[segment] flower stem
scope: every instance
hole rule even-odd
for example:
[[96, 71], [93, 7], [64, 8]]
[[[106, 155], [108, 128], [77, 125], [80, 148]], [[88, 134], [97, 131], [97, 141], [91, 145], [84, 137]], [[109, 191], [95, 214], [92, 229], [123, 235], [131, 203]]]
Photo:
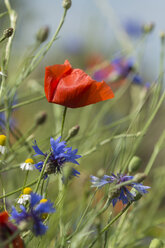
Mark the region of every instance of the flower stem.
[[[4, 195], [0, 196], [0, 199], [2, 199], [6, 197], [10, 196], [18, 192], [22, 191], [22, 185], [21, 187], [16, 190], [15, 190]], [[24, 186], [27, 187], [31, 186], [37, 183], [38, 179], [37, 179], [32, 182]]]
[[40, 183], [43, 177], [46, 165], [51, 154], [51, 153], [50, 151], [46, 158], [43, 165], [42, 169], [40, 173], [40, 175], [38, 179], [35, 191], [37, 193]]
[[89, 246], [88, 248], [94, 247], [92, 246], [96, 243], [97, 239], [101, 236], [100, 235], [107, 231], [112, 224], [117, 220], [119, 219], [119, 217], [123, 215], [130, 206], [132, 203], [133, 202], [129, 202], [126, 206], [127, 207], [123, 208], [123, 210], [117, 215], [111, 220], [113, 221], [111, 221], [102, 229], [98, 235], [94, 240]]
[[152, 154], [148, 163], [144, 172], [147, 176], [148, 175], [153, 165], [155, 160], [161, 149], [163, 144], [164, 144], [165, 136], [165, 130], [161, 135], [156, 145], [155, 146], [154, 150]]
[[[38, 96], [40, 97], [31, 98], [33, 99], [27, 100], [22, 102], [11, 106], [11, 109], [13, 109], [24, 106], [31, 103], [41, 100], [45, 99], [45, 96]], [[8, 108], [4, 108], [0, 110], [0, 112], [6, 111], [7, 109]]]
[[64, 108], [64, 109], [62, 122], [61, 129], [61, 138], [63, 134], [65, 120], [67, 109], [67, 107]]
[[22, 190], [22, 194], [25, 187], [28, 177], [29, 171], [27, 169], [26, 173], [23, 185]]

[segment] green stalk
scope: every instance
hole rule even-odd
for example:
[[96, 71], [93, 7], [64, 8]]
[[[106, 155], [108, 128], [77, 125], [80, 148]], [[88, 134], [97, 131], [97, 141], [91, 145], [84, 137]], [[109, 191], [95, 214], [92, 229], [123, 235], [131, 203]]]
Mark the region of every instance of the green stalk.
[[[4, 195], [0, 196], [0, 199], [2, 199], [6, 197], [10, 196], [18, 192], [22, 191], [22, 187], [18, 188], [18, 189], [8, 193]], [[24, 186], [27, 187], [31, 186], [37, 183], [38, 181], [38, 179], [37, 179], [32, 182]]]
[[97, 191], [97, 188], [91, 197], [91, 199], [90, 199], [88, 204], [78, 223], [76, 229], [71, 235], [66, 238], [66, 240], [70, 240], [78, 231], [82, 222], [84, 219], [84, 218], [86, 215], [93, 201], [95, 195]]
[[27, 169], [26, 173], [23, 185], [22, 190], [22, 194], [23, 192], [23, 191], [27, 182], [29, 171]]
[[66, 117], [67, 107], [64, 107], [63, 117], [62, 121], [61, 130], [61, 137], [62, 137], [64, 129], [65, 119]]
[[40, 175], [37, 181], [37, 184], [35, 189], [35, 193], [37, 193], [40, 183], [43, 178], [44, 173], [46, 165], [50, 156], [52, 152], [49, 152], [44, 162], [42, 169], [40, 173]]
[[[2, 187], [3, 195], [5, 195], [5, 190], [2, 176], [0, 173], [0, 179]], [[6, 200], [4, 196], [3, 201], [3, 207], [6, 212]]]
[[125, 208], [123, 208], [123, 210], [110, 221], [100, 232], [96, 238], [94, 240], [88, 247], [89, 248], [93, 247], [94, 243], [95, 244], [99, 237], [101, 235], [108, 230], [110, 226], [120, 218], [120, 216], [121, 216], [125, 213], [132, 203], [131, 201], [130, 204], [129, 202]]
[[[15, 11], [11, 8], [9, 0], [6, 0], [4, 1], [9, 14], [10, 22], [10, 27], [14, 28], [13, 29], [13, 33], [12, 36], [8, 38], [5, 50], [4, 57], [3, 55], [2, 71], [6, 73], [8, 69], [8, 65], [10, 56], [12, 41], [13, 41], [16, 24], [16, 22], [17, 16]], [[10, 129], [9, 122], [11, 111], [10, 112], [10, 107], [8, 103], [8, 98], [6, 89], [7, 87], [7, 77], [4, 75], [2, 75], [2, 80], [0, 90], [0, 96], [1, 100], [3, 95], [3, 97], [5, 106], [6, 109], [7, 107], [7, 112], [5, 113], [6, 121], [6, 135], [7, 139], [6, 142], [6, 146], [9, 147], [9, 139]]]
[[152, 154], [148, 163], [144, 172], [147, 176], [148, 175], [153, 165], [155, 160], [161, 149], [163, 144], [164, 144], [165, 136], [165, 130], [161, 135], [156, 145], [155, 146], [154, 150]]
[[[45, 99], [45, 96], [38, 96], [40, 97], [36, 97], [32, 99], [28, 100], [22, 102], [11, 106], [11, 110], [17, 108], [30, 104], [34, 102], [38, 102], [37, 101]], [[3, 112], [7, 110], [9, 108], [4, 108], [0, 110], [0, 112]]]
[[110, 138], [104, 140], [99, 143], [94, 147], [89, 150], [89, 151], [86, 152], [81, 156], [85, 157], [83, 156], [88, 156], [90, 154], [94, 152], [102, 146], [106, 144], [111, 142], [113, 140], [124, 138], [129, 138], [143, 136], [142, 132], [138, 131], [140, 132], [138, 132], [134, 134], [122, 134], [110, 137]]

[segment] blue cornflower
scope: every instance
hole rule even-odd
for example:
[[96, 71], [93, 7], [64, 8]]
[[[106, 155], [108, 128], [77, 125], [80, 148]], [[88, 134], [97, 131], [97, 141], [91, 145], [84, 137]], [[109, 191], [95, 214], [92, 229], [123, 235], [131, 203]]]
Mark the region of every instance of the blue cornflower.
[[114, 67], [119, 76], [124, 78], [127, 77], [130, 72], [134, 69], [135, 63], [133, 59], [131, 58], [118, 57], [118, 58], [112, 60], [111, 63]]
[[[117, 202], [118, 201], [122, 201], [123, 204], [127, 204], [129, 202], [134, 201], [136, 194], [135, 192], [130, 192], [128, 188], [129, 187], [131, 187], [135, 189], [142, 195], [149, 192], [146, 190], [151, 187], [147, 186], [144, 186], [144, 185], [140, 183], [132, 182], [126, 186], [122, 186], [117, 189], [117, 196], [114, 197], [112, 201], [113, 206], [115, 206]], [[105, 175], [101, 178], [95, 177], [96, 176], [91, 176], [92, 187], [99, 187], [99, 188], [105, 185], [106, 184], [113, 183], [116, 185], [134, 179], [134, 177], [132, 176], [123, 175], [118, 173], [116, 177], [116, 175], [112, 173], [112, 175], [111, 176]]]
[[16, 223], [19, 224], [22, 222], [25, 222], [30, 225], [31, 223], [31, 227], [33, 232], [36, 236], [45, 234], [46, 231], [48, 227], [43, 223], [43, 222], [49, 213], [51, 213], [55, 212], [55, 208], [53, 207], [53, 203], [46, 199], [42, 199], [42, 197], [41, 196], [31, 192], [30, 203], [27, 209], [22, 205], [20, 206], [21, 210], [21, 212], [17, 212], [17, 211], [14, 206], [13, 208], [12, 206], [11, 219], [15, 220]]
[[130, 19], [128, 20], [124, 23], [124, 25], [125, 31], [131, 36], [137, 38], [141, 36], [143, 32], [142, 24], [141, 24], [137, 21], [132, 19], [132, 20]]
[[[52, 138], [50, 138], [51, 150], [51, 154], [48, 160], [45, 171], [45, 175], [55, 173], [61, 173], [63, 166], [66, 162], [69, 162], [80, 165], [79, 164], [76, 160], [82, 156], [80, 155], [75, 154], [77, 153], [78, 149], [76, 149], [72, 150], [72, 147], [67, 147], [66, 145], [66, 141], [60, 141], [61, 137], [60, 137], [55, 140]], [[46, 159], [47, 153], [43, 153], [39, 148], [35, 140], [33, 148], [36, 153], [36, 155], [41, 155], [45, 157]], [[41, 171], [44, 163], [45, 162], [41, 161], [34, 165], [39, 171]], [[72, 174], [74, 175], [78, 174], [80, 173], [76, 171], [77, 172]], [[74, 172], [75, 168], [73, 171]]]

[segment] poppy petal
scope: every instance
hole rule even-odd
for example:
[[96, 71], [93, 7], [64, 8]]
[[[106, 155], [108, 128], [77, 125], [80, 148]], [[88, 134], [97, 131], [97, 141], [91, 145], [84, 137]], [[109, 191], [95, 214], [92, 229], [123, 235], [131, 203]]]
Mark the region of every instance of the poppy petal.
[[110, 87], [104, 81], [98, 82], [94, 80], [88, 75], [83, 71], [79, 69], [72, 69], [68, 61], [65, 61], [64, 65], [57, 65], [46, 67], [45, 82], [45, 91], [47, 99], [50, 102], [56, 103], [67, 107], [74, 108], [81, 107], [92, 104], [102, 101], [110, 99], [114, 97], [114, 95]]
[[5, 211], [4, 211], [0, 213], [0, 225], [2, 223], [6, 223], [8, 220], [9, 216], [7, 212]]
[[65, 65], [58, 65], [58, 64], [54, 66], [50, 66], [46, 67], [45, 76], [45, 86], [44, 84], [46, 96], [49, 102], [52, 98], [60, 79], [66, 75], [72, 68], [69, 62], [66, 60], [64, 64]]

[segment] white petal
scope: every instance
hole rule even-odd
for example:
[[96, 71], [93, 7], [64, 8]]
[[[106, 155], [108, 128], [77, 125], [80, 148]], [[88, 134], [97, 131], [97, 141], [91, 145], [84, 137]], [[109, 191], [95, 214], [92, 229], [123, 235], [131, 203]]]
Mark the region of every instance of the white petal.
[[6, 147], [1, 145], [0, 146], [0, 151], [3, 155], [5, 153]]

